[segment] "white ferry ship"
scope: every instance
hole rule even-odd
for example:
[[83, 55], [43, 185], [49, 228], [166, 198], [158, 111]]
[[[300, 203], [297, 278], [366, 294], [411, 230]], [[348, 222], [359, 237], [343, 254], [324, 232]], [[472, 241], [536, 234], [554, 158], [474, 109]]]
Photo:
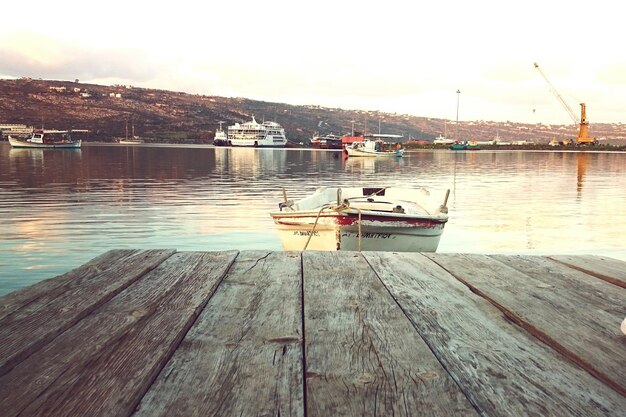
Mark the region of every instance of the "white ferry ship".
[[228, 145], [233, 146], [260, 147], [284, 147], [287, 143], [284, 130], [278, 123], [270, 121], [263, 122], [262, 124], [257, 123], [254, 116], [251, 122], [242, 123], [242, 124], [237, 123], [227, 128], [227, 135]]

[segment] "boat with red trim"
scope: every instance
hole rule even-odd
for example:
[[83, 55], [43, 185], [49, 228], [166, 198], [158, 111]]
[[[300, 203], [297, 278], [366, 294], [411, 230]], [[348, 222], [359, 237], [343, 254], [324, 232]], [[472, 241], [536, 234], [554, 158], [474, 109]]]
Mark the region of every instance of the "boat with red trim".
[[322, 135], [315, 134], [311, 141], [311, 147], [319, 149], [342, 149], [342, 139], [340, 136], [332, 134]]
[[435, 252], [437, 248], [448, 218], [447, 200], [449, 195], [449, 190], [445, 192], [445, 197], [437, 202], [426, 188], [411, 189], [391, 187], [381, 188], [362, 187], [354, 188], [324, 187], [316, 190], [314, 194], [297, 201], [289, 201], [285, 192], [278, 211], [270, 213], [277, 227], [284, 250], [349, 250], [415, 252]]

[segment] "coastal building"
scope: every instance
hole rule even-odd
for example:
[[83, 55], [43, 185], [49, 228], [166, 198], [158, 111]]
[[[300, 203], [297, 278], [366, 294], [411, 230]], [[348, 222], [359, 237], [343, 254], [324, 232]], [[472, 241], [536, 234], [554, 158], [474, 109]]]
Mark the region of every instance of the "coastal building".
[[28, 126], [24, 124], [0, 124], [0, 128], [1, 136], [4, 140], [8, 135], [15, 136], [23, 136], [30, 135], [33, 131], [33, 126]]

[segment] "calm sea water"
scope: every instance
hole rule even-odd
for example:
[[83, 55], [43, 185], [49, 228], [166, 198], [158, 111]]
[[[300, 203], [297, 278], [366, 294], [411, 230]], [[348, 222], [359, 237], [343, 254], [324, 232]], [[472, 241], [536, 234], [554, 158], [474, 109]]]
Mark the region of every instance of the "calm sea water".
[[493, 151], [457, 152], [445, 150], [412, 152], [400, 159], [343, 159], [339, 152], [306, 150], [238, 149], [191, 146], [84, 146], [82, 150], [39, 150], [13, 149], [4, 141], [0, 146], [0, 295], [41, 280], [64, 273], [113, 248], [174, 248], [180, 250], [264, 249], [282, 250], [269, 213], [282, 199], [282, 186], [290, 199], [306, 196], [320, 186], [426, 186], [443, 196], [447, 188], [451, 190], [449, 202], [450, 216], [438, 252], [549, 254], [598, 254], [626, 260], [626, 153]]

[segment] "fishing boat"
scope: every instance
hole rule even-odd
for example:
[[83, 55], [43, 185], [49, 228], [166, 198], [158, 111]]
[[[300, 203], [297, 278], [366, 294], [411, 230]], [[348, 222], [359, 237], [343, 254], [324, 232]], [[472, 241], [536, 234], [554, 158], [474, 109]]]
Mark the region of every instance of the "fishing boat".
[[216, 131], [214, 136], [213, 143], [214, 146], [224, 146], [228, 144], [228, 141], [226, 133], [223, 129], [222, 127], [223, 121], [219, 121], [219, 127]]
[[373, 251], [436, 252], [445, 224], [448, 220], [447, 202], [449, 190], [445, 193], [445, 198], [436, 201], [427, 188], [410, 189], [390, 187], [384, 188], [350, 188], [324, 187], [316, 190], [314, 194], [297, 201], [288, 201], [285, 191], [278, 211], [270, 213], [277, 227], [284, 250], [350, 250]]
[[311, 145], [313, 148], [324, 149], [342, 149], [342, 137], [332, 134], [328, 134], [323, 136], [315, 134], [311, 141]]
[[62, 130], [42, 130], [35, 130], [27, 139], [16, 138], [9, 136], [8, 139], [12, 147], [17, 148], [81, 148], [81, 140], [73, 140], [70, 135], [70, 131]]
[[451, 150], [480, 150], [480, 146], [477, 141], [470, 140], [472, 141], [455, 141], [450, 147]]
[[285, 147], [287, 143], [284, 129], [278, 123], [271, 121], [266, 121], [262, 123], [257, 123], [253, 115], [252, 121], [241, 124], [237, 123], [227, 128], [227, 137], [228, 145], [232, 146], [255, 147]]
[[395, 150], [385, 149], [385, 143], [381, 140], [372, 140], [366, 139], [361, 142], [355, 142], [345, 147], [345, 151], [349, 157], [402, 157], [405, 151], [399, 144]]
[[466, 150], [466, 143], [463, 141], [456, 141], [450, 145], [449, 149], [454, 150]]

